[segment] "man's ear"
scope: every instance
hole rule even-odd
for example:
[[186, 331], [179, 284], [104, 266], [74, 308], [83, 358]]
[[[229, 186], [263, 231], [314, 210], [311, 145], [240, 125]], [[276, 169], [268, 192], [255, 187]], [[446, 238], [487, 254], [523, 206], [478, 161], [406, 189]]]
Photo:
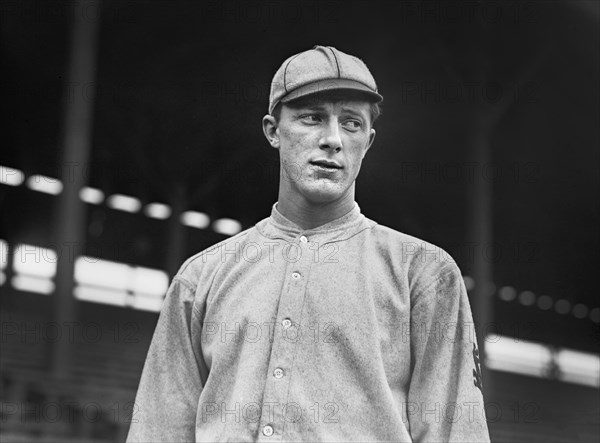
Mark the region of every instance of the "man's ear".
[[277, 149], [280, 147], [280, 143], [278, 125], [276, 119], [271, 115], [268, 114], [263, 117], [262, 124], [264, 134], [269, 143], [272, 147]]
[[374, 141], [376, 134], [376, 133], [375, 129], [371, 128], [369, 134], [369, 138], [368, 142], [366, 146], [365, 153], [370, 149]]

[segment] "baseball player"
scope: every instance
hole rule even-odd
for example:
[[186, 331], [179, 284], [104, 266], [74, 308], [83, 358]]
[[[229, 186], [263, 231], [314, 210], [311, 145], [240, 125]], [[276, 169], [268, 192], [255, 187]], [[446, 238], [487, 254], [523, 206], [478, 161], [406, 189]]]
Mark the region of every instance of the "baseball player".
[[429, 243], [382, 226], [364, 216], [355, 200], [355, 179], [376, 135], [373, 125], [379, 114], [382, 97], [365, 63], [333, 47], [317, 46], [288, 58], [276, 72], [271, 85], [268, 113], [261, 124], [268, 143], [280, 153], [279, 195], [270, 216], [249, 229], [189, 258], [174, 278], [165, 299], [143, 371], [128, 437], [128, 442], [241, 441], [426, 441], [489, 442], [483, 402], [478, 350], [468, 298], [459, 269], [448, 254]]

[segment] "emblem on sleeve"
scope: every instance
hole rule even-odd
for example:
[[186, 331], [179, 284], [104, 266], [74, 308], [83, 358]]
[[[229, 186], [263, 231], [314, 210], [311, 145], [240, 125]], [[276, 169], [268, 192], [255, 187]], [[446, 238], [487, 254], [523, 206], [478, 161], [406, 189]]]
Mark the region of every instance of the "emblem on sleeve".
[[473, 369], [474, 385], [482, 391], [482, 378], [480, 362], [479, 351], [475, 343], [473, 343], [473, 356], [475, 368]]

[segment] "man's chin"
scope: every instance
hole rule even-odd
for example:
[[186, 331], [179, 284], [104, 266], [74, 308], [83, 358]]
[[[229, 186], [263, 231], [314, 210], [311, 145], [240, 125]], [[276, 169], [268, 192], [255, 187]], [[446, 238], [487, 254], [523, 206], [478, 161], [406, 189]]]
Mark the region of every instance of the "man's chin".
[[330, 183], [317, 186], [312, 186], [308, 188], [303, 190], [303, 194], [308, 201], [312, 203], [319, 204], [324, 204], [332, 202], [340, 199], [343, 195], [345, 191], [343, 187], [338, 184]]

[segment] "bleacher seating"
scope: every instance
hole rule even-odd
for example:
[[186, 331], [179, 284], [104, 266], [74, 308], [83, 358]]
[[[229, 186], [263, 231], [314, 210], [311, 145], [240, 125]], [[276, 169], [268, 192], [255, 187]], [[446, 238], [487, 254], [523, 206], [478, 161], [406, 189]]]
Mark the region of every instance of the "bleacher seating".
[[[57, 327], [51, 318], [50, 299], [37, 301], [43, 305], [27, 309], [19, 303], [12, 303], [0, 310], [0, 320], [2, 324], [0, 367], [2, 378], [0, 394], [0, 416], [2, 441], [34, 441], [38, 439], [105, 441], [124, 441], [128, 428], [137, 386], [156, 319], [156, 314], [121, 309], [117, 307], [80, 304], [76, 324], [63, 328], [61, 337], [69, 346], [69, 371], [59, 375], [53, 373], [52, 360]], [[89, 334], [81, 332], [86, 325], [93, 325]], [[132, 334], [132, 323], [135, 327]]]

